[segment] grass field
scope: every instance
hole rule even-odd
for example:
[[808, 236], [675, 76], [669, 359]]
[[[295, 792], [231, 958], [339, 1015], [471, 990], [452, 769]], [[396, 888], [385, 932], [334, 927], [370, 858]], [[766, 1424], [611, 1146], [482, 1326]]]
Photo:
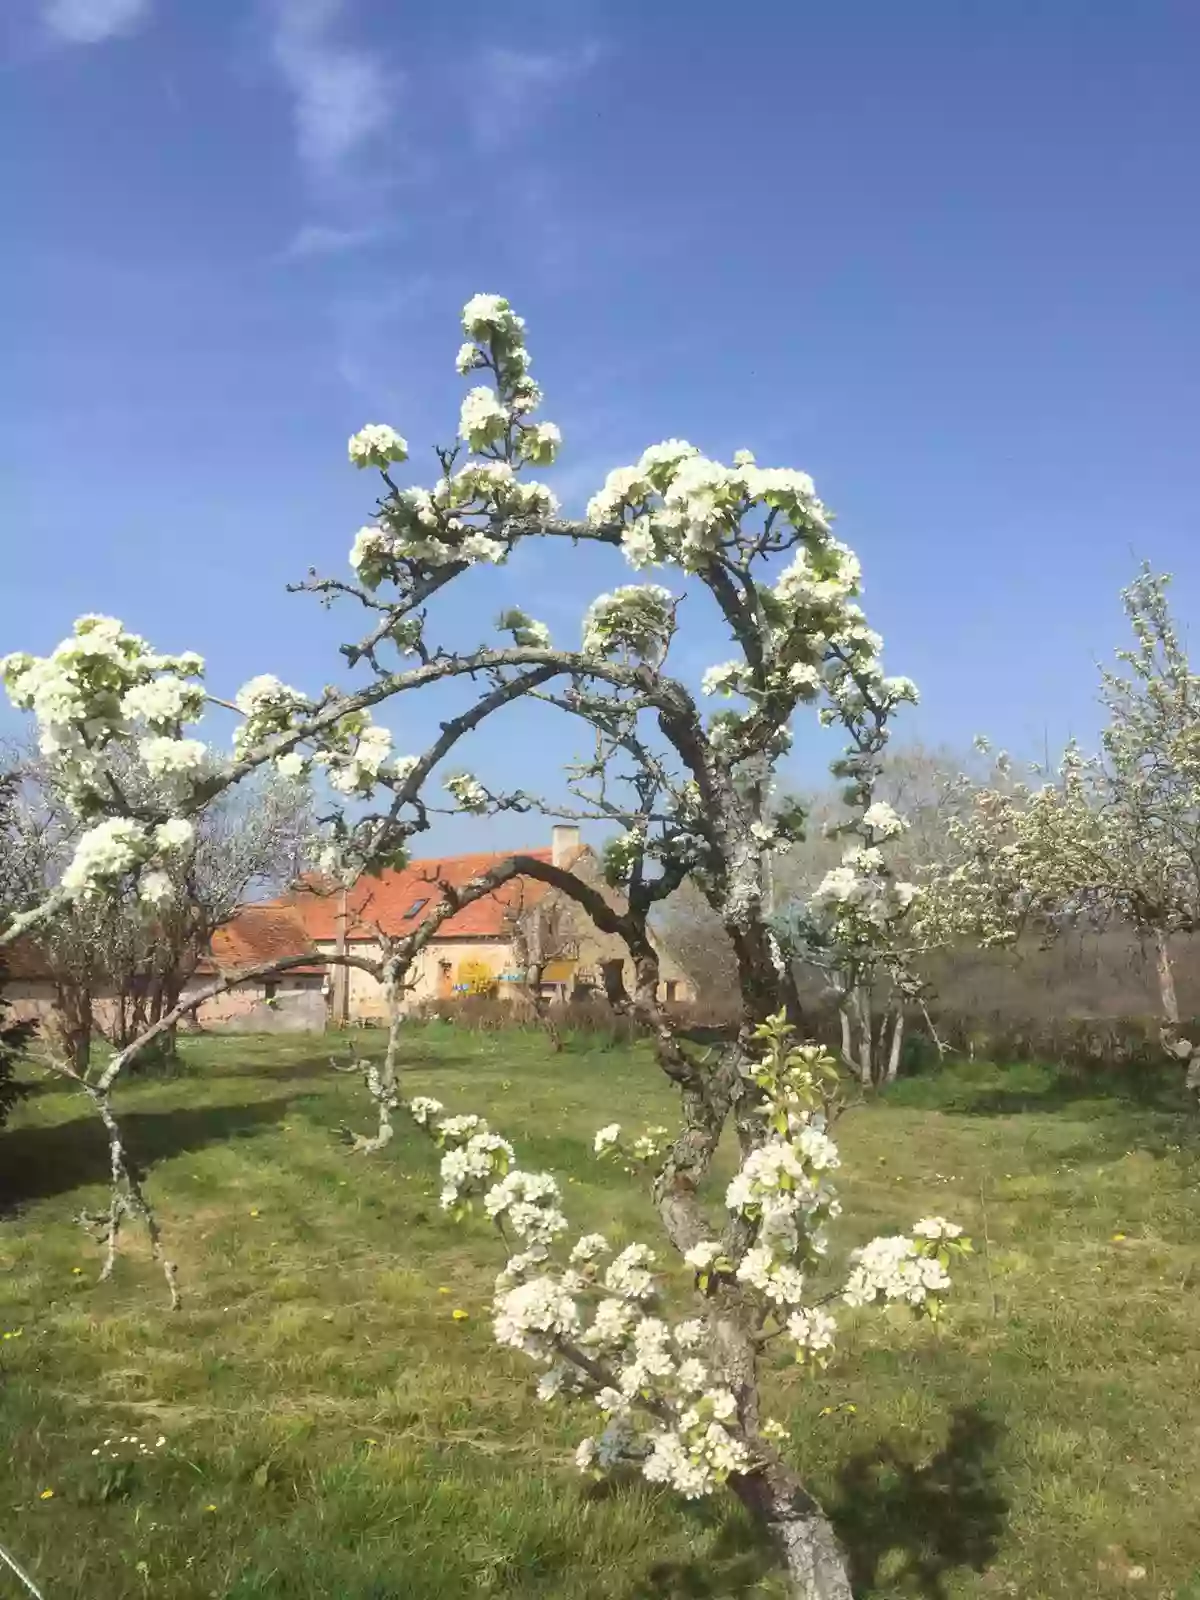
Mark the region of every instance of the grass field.
[[[150, 1182], [187, 1297], [176, 1315], [134, 1238], [112, 1284], [95, 1286], [96, 1247], [73, 1218], [102, 1202], [106, 1152], [97, 1126], [70, 1095], [46, 1087], [20, 1109], [0, 1142], [0, 1198], [18, 1206], [0, 1221], [0, 1540], [33, 1572], [48, 1600], [121, 1600], [138, 1595], [223, 1600], [441, 1600], [478, 1593], [565, 1598], [768, 1595], [774, 1592], [745, 1526], [723, 1501], [688, 1509], [642, 1483], [589, 1490], [570, 1464], [579, 1427], [530, 1398], [527, 1365], [491, 1345], [485, 1309], [499, 1255], [482, 1223], [455, 1226], [437, 1210], [434, 1150], [406, 1123], [381, 1157], [352, 1158], [334, 1136], [340, 1123], [369, 1124], [360, 1086], [330, 1073], [326, 1040], [230, 1039], [189, 1042], [184, 1076], [128, 1086], [121, 1097], [129, 1139], [151, 1163]], [[1200, 1129], [1149, 1084], [1088, 1087], [1037, 1068], [963, 1067], [902, 1083], [884, 1102], [851, 1112], [841, 1126], [844, 1245], [934, 1210], [961, 1221], [978, 1241], [942, 1330], [877, 1316], [847, 1324], [837, 1361], [819, 1378], [783, 1367], [769, 1378], [769, 1407], [792, 1425], [795, 1458], [838, 1519], [862, 1596], [1200, 1597]], [[560, 1172], [573, 1222], [655, 1241], [647, 1201], [590, 1156], [590, 1134], [604, 1121], [667, 1121], [672, 1099], [643, 1053], [577, 1039], [557, 1058], [525, 1034], [471, 1036], [437, 1024], [410, 1036], [405, 1087], [487, 1115], [529, 1161]], [[22, 1592], [0, 1572], [0, 1597]]]

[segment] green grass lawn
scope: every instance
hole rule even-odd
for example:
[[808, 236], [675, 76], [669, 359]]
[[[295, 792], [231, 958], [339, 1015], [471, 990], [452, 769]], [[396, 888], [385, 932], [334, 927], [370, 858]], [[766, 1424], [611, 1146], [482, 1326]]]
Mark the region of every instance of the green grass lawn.
[[[0, 1254], [0, 1541], [32, 1571], [48, 1600], [217, 1597], [221, 1600], [440, 1600], [479, 1593], [566, 1598], [767, 1595], [775, 1591], [745, 1526], [722, 1499], [690, 1509], [643, 1483], [589, 1489], [570, 1462], [581, 1427], [531, 1398], [528, 1365], [491, 1345], [486, 1308], [499, 1250], [481, 1222], [454, 1225], [438, 1212], [434, 1148], [405, 1122], [382, 1156], [353, 1158], [335, 1137], [338, 1125], [370, 1126], [361, 1086], [331, 1073], [325, 1039], [228, 1039], [188, 1042], [186, 1074], [127, 1086], [119, 1099], [130, 1141], [141, 1153], [186, 1297], [176, 1314], [134, 1233], [112, 1284], [96, 1286], [97, 1249], [74, 1217], [103, 1203], [106, 1150], [98, 1126], [71, 1095], [47, 1087], [25, 1103], [0, 1146]], [[841, 1125], [844, 1246], [936, 1211], [962, 1222], [978, 1242], [940, 1332], [898, 1317], [848, 1318], [836, 1361], [817, 1378], [785, 1366], [770, 1375], [768, 1407], [792, 1426], [794, 1458], [838, 1519], [863, 1596], [1200, 1597], [1200, 1130], [1165, 1097], [1115, 1082], [1091, 1089], [1036, 1068], [962, 1067], [900, 1084], [885, 1101], [850, 1113]], [[527, 1034], [467, 1035], [437, 1024], [410, 1035], [405, 1087], [487, 1115], [527, 1161], [559, 1172], [573, 1221], [620, 1239], [657, 1237], [647, 1200], [589, 1152], [597, 1125], [669, 1120], [673, 1100], [645, 1053], [576, 1039], [556, 1058]], [[0, 1597], [23, 1592], [0, 1571]]]

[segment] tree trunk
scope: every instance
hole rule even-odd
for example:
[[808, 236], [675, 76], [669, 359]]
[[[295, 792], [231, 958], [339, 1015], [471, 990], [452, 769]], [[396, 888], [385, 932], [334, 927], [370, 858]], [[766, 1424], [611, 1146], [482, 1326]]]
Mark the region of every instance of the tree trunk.
[[871, 1087], [874, 1081], [872, 1023], [869, 999], [861, 983], [855, 986], [854, 995], [854, 1005], [858, 1027], [858, 1069], [860, 1079], [864, 1087]]
[[847, 1066], [854, 1066], [854, 1057], [851, 1021], [846, 1003], [843, 1003], [839, 1010], [839, 1015], [841, 1030], [841, 1048], [843, 1057]]
[[[789, 1600], [853, 1600], [844, 1558], [831, 1524], [793, 1471], [774, 1453], [763, 1445], [764, 1465], [753, 1473], [730, 1476], [730, 1485], [775, 1547], [787, 1576]], [[745, 1324], [745, 1308], [734, 1306], [714, 1312], [711, 1318], [712, 1346], [718, 1371], [738, 1402], [739, 1419], [751, 1439], [758, 1439], [758, 1354], [754, 1337]]]
[[899, 1002], [894, 1017], [886, 1075], [886, 1081], [890, 1084], [897, 1079], [904, 1033], [905, 1018], [903, 1002]]
[[1160, 1034], [1164, 1049], [1186, 1069], [1185, 1085], [1189, 1090], [1200, 1090], [1200, 1051], [1193, 1042], [1184, 1038], [1181, 1033], [1181, 1021], [1168, 938], [1162, 930], [1156, 928], [1154, 936], [1162, 1015], [1163, 1019]]
[[1178, 1029], [1180, 1017], [1172, 963], [1167, 935], [1161, 930], [1155, 930], [1154, 938], [1155, 942], [1157, 969], [1163, 1018], [1167, 1025], [1173, 1029]]
[[789, 1600], [853, 1600], [844, 1557], [831, 1524], [794, 1475], [781, 1463], [775, 1462], [755, 1474], [729, 1479], [730, 1485], [758, 1523], [765, 1529], [781, 1558], [787, 1580]]

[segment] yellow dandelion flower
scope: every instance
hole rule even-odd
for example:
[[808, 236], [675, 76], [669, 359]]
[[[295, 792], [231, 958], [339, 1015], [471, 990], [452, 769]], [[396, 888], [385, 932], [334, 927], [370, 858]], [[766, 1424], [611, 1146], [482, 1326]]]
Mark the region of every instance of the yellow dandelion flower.
[[437, 1292], [443, 1295], [448, 1295], [451, 1291], [448, 1286], [439, 1286]]
[[83, 1270], [80, 1266], [76, 1266], [71, 1269], [73, 1275], [81, 1275]]
[[457, 1307], [452, 1313], [453, 1320], [461, 1322], [468, 1319], [469, 1313], [465, 1310]]
[[1125, 1233], [1121, 1232], [1116, 1232], [1111, 1237], [1111, 1242], [1124, 1242], [1127, 1237]]
[[210, 1513], [218, 1511], [215, 1503], [210, 1503], [205, 1506], [205, 1511]]
[[249, 1212], [250, 1217], [257, 1218], [260, 1214], [259, 1208], [252, 1208]]
[[55, 1492], [52, 1488], [46, 1488], [41, 1493], [39, 1497], [42, 1501], [47, 1501], [54, 1498]]

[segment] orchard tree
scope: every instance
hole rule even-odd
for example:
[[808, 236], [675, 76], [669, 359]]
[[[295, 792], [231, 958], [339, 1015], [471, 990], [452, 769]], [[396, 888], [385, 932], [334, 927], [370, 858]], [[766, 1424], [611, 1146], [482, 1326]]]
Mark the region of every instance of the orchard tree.
[[[462, 764], [461, 746], [481, 723], [518, 702], [578, 721], [594, 753], [569, 774], [580, 813], [619, 827], [604, 864], [620, 898], [553, 864], [516, 854], [460, 888], [442, 884], [442, 902], [416, 931], [385, 943], [380, 961], [340, 954], [383, 981], [391, 1009], [387, 1056], [367, 1073], [379, 1127], [359, 1148], [380, 1149], [403, 1102], [398, 1083], [399, 997], [415, 956], [446, 916], [517, 877], [537, 879], [577, 905], [628, 954], [603, 966], [608, 1000], [645, 1028], [681, 1104], [678, 1129], [626, 1137], [616, 1125], [597, 1133], [597, 1147], [645, 1161], [667, 1246], [695, 1292], [694, 1316], [674, 1321], [665, 1308], [657, 1253], [638, 1243], [613, 1256], [594, 1234], [559, 1252], [566, 1225], [553, 1176], [521, 1168], [511, 1145], [472, 1114], [451, 1115], [426, 1098], [407, 1107], [441, 1147], [442, 1204], [459, 1213], [478, 1195], [509, 1250], [495, 1298], [495, 1336], [542, 1366], [541, 1396], [579, 1404], [590, 1419], [578, 1461], [588, 1473], [630, 1463], [689, 1497], [729, 1486], [775, 1541], [796, 1597], [849, 1600], [845, 1566], [829, 1523], [777, 1446], [779, 1430], [760, 1414], [759, 1375], [764, 1349], [782, 1342], [806, 1365], [828, 1360], [835, 1337], [834, 1305], [900, 1304], [919, 1314], [937, 1313], [960, 1230], [936, 1217], [860, 1249], [840, 1276], [829, 1259], [835, 1064], [817, 1047], [796, 1042], [800, 1016], [792, 971], [772, 924], [770, 871], [797, 838], [801, 819], [777, 804], [773, 780], [799, 711], [844, 729], [847, 749], [834, 768], [853, 808], [843, 861], [820, 899], [846, 962], [898, 934], [914, 894], [888, 871], [878, 845], [903, 826], [872, 794], [892, 715], [916, 690], [880, 666], [881, 643], [857, 604], [861, 572], [804, 472], [759, 466], [747, 451], [726, 465], [673, 438], [610, 473], [580, 521], [562, 519], [551, 490], [527, 472], [556, 458], [560, 431], [542, 420], [520, 319], [502, 297], [478, 294], [465, 306], [458, 370], [476, 380], [464, 399], [456, 443], [436, 451], [437, 474], [427, 487], [400, 482], [409, 447], [392, 427], [372, 423], [349, 440], [350, 462], [380, 474], [376, 514], [352, 541], [350, 579], [309, 577], [305, 589], [361, 607], [367, 630], [341, 649], [353, 678], [313, 696], [263, 674], [232, 697], [242, 717], [231, 758], [218, 768], [191, 729], [205, 711], [204, 665], [195, 654], [162, 654], [109, 618], [86, 617], [50, 657], [9, 656], [4, 669], [11, 696], [37, 715], [43, 751], [57, 763], [84, 828], [57, 892], [10, 931], [53, 917], [57, 906], [126, 888], [157, 905], [171, 897], [174, 867], [213, 796], [271, 765], [291, 776], [321, 773], [338, 801], [324, 819], [323, 871], [342, 880], [398, 863], [439, 807], [482, 816], [508, 808], [560, 810], [547, 798], [486, 783]], [[504, 562], [532, 541], [606, 547], [655, 581], [622, 582], [586, 608], [579, 641], [554, 641], [545, 622], [510, 606], [497, 619], [498, 638], [453, 642], [457, 579]], [[689, 878], [726, 932], [736, 967], [740, 1015], [730, 1030], [693, 1036], [661, 1004], [651, 916]], [[465, 700], [425, 750], [400, 754], [375, 712], [435, 685], [459, 685]], [[704, 674], [702, 690], [729, 703], [712, 714], [670, 663], [681, 624], [706, 605], [735, 652]], [[124, 1064], [200, 995], [169, 1011], [88, 1087], [114, 1140], [114, 1172], [125, 1170], [109, 1096]], [[115, 752], [133, 753], [171, 777], [169, 803], [118, 781]], [[725, 1128], [740, 1147], [740, 1169], [715, 1207], [702, 1190]]]
[[1071, 926], [1119, 924], [1130, 928], [1155, 951], [1165, 1049], [1187, 1067], [1188, 1087], [1200, 1088], [1200, 1044], [1183, 1037], [1170, 946], [1175, 935], [1200, 931], [1200, 678], [1193, 674], [1166, 601], [1169, 578], [1145, 566], [1121, 596], [1135, 636], [1134, 647], [1117, 651], [1120, 668], [1102, 670], [1101, 698], [1108, 714], [1100, 755], [1088, 757], [1072, 744], [1066, 750], [1056, 779], [1036, 789], [1020, 783], [983, 789], [949, 831], [950, 850], [941, 870], [931, 874], [915, 923], [930, 938], [972, 937], [994, 946], [1013, 942], [1028, 928], [1050, 939]]
[[[0, 927], [7, 915], [19, 907], [28, 897], [32, 884], [27, 862], [21, 851], [21, 838], [16, 823], [18, 777], [13, 773], [0, 773]], [[32, 1023], [12, 1020], [3, 992], [6, 973], [2, 951], [0, 951], [0, 1129], [4, 1125], [10, 1112], [25, 1091], [15, 1075], [16, 1068], [30, 1041], [33, 1031]]]

